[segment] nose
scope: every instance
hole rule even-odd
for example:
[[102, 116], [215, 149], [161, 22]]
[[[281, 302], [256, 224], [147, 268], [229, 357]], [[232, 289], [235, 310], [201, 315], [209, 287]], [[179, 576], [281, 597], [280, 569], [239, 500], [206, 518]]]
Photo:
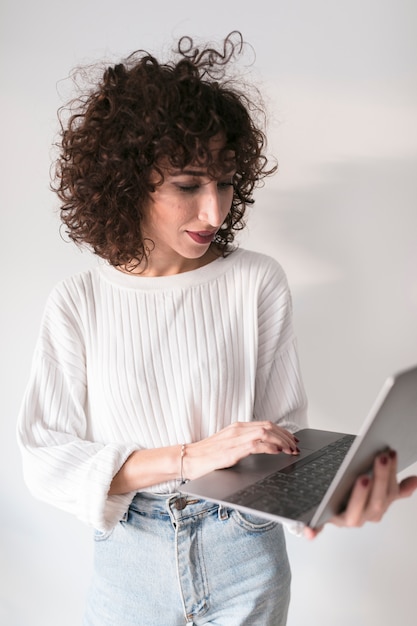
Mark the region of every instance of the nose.
[[221, 226], [224, 220], [228, 209], [225, 210], [224, 206], [224, 201], [220, 195], [216, 182], [213, 181], [206, 185], [205, 192], [202, 196], [200, 201], [201, 203], [199, 209], [199, 220], [213, 227], [218, 228]]

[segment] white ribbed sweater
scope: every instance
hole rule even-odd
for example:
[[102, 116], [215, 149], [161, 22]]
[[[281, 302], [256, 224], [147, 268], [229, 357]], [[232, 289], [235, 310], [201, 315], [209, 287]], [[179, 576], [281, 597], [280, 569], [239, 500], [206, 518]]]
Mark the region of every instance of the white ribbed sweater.
[[[306, 424], [306, 400], [300, 374], [292, 322], [291, 298], [284, 272], [276, 261], [264, 255], [240, 249], [199, 269], [173, 276], [150, 278], [123, 274], [111, 266], [103, 265], [65, 280], [54, 289], [47, 303], [29, 382], [19, 418], [18, 435], [23, 457], [25, 479], [34, 496], [69, 512], [98, 529], [109, 530], [122, 518], [134, 494], [107, 496], [113, 477], [134, 450], [196, 441], [213, 434], [234, 421], [272, 420], [291, 430]], [[152, 491], [161, 493], [174, 490], [179, 485], [174, 482], [155, 486]]]

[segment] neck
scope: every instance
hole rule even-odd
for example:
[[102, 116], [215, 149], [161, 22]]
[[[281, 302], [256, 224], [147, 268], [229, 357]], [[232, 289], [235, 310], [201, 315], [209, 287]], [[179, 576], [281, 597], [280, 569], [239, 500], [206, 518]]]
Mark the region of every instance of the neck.
[[158, 277], [174, 275], [194, 270], [209, 264], [220, 256], [220, 252], [211, 246], [203, 256], [195, 259], [189, 259], [183, 258], [162, 262], [157, 260], [154, 255], [150, 254], [143, 257], [141, 261], [133, 260], [125, 265], [116, 266], [119, 271], [132, 275], [143, 277]]

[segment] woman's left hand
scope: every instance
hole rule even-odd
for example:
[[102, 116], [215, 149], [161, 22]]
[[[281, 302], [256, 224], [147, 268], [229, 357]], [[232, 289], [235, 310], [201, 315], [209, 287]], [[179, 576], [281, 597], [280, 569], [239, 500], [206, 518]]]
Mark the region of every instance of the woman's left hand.
[[[357, 479], [345, 510], [332, 518], [328, 522], [340, 527], [360, 527], [368, 521], [379, 522], [391, 504], [398, 499], [411, 496], [417, 488], [417, 476], [411, 476], [398, 483], [397, 478], [397, 457], [395, 452], [391, 450], [380, 454], [375, 458], [372, 476], [361, 476]], [[317, 529], [305, 528], [304, 535], [309, 539], [314, 539], [323, 528]]]

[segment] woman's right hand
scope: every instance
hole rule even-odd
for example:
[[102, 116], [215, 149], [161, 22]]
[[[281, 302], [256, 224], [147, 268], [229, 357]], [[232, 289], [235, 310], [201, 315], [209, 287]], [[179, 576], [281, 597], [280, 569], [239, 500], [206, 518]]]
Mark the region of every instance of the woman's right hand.
[[[187, 479], [197, 478], [211, 471], [232, 466], [242, 459], [252, 454], [258, 453], [277, 454], [281, 452], [293, 455], [300, 453], [297, 447], [298, 439], [288, 431], [269, 421], [235, 422], [213, 435], [195, 443], [186, 444], [185, 453], [182, 459], [182, 476]], [[121, 494], [140, 490], [163, 482], [179, 479], [181, 472], [181, 444], [161, 448], [137, 450], [131, 454], [114, 477], [110, 486], [109, 495]]]
[[255, 453], [277, 454], [281, 452], [292, 455], [300, 453], [297, 446], [298, 441], [297, 437], [285, 429], [270, 421], [254, 421], [252, 422], [236, 422], [226, 427], [217, 433], [200, 441], [186, 445], [186, 450], [183, 460], [183, 476], [187, 479], [194, 479], [216, 469], [223, 469], [234, 465], [243, 458]]

